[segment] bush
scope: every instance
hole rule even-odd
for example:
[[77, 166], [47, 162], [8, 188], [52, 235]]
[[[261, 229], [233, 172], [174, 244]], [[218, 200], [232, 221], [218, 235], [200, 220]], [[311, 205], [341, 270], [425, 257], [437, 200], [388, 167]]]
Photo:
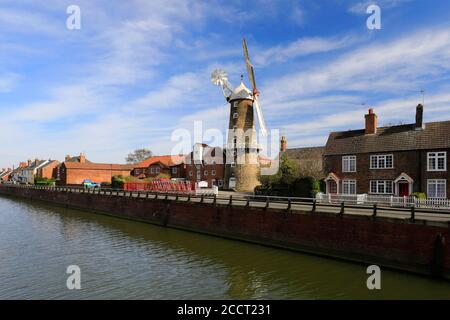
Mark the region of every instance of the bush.
[[35, 181], [35, 185], [46, 185], [51, 186], [55, 184], [55, 180], [54, 179], [40, 178], [36, 178]]
[[414, 192], [416, 193], [413, 193], [410, 195], [416, 198], [421, 200], [424, 199], [426, 199], [427, 198], [426, 193], [420, 192]]
[[298, 197], [311, 198], [315, 197], [315, 196], [319, 191], [320, 193], [320, 182], [312, 177], [303, 177], [298, 179], [294, 182], [293, 195]]

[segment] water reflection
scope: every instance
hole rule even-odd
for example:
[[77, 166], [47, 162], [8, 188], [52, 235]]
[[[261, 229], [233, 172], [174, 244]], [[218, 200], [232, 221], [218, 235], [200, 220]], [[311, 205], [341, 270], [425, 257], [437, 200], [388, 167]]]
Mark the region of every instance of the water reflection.
[[[368, 291], [365, 285], [367, 277], [364, 266], [336, 261], [297, 253], [145, 224], [103, 215], [28, 202], [0, 198], [0, 222], [2, 229], [0, 236], [0, 253], [3, 258], [0, 264], [0, 298], [71, 298], [206, 299], [336, 299], [419, 298], [430, 299], [439, 298], [450, 299], [450, 284], [425, 278], [393, 272], [384, 271], [382, 277], [382, 291]], [[70, 264], [80, 265], [82, 272], [82, 291], [70, 291], [65, 288], [65, 268]]]

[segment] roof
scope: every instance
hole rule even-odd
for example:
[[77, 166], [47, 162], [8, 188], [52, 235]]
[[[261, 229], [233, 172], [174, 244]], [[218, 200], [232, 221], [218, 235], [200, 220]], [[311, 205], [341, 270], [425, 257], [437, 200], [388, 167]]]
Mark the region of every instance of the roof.
[[325, 149], [325, 155], [332, 155], [355, 154], [381, 152], [387, 152], [417, 150], [436, 149], [446, 149], [450, 148], [450, 121], [438, 122], [427, 123], [423, 129], [415, 130], [415, 124], [411, 124], [394, 126], [377, 128], [377, 134], [366, 135], [364, 130], [354, 130], [342, 132], [334, 132], [330, 133]]
[[22, 169], [27, 170], [32, 170], [36, 169], [45, 164], [48, 160], [39, 160], [35, 161], [32, 161], [30, 165]]
[[128, 170], [132, 171], [133, 167], [132, 165], [114, 164], [92, 163], [92, 162], [87, 163], [71, 162], [64, 162], [64, 166], [68, 169], [80, 169], [101, 170]]
[[[80, 156], [73, 156], [75, 157], [71, 157], [63, 162], [66, 162], [64, 163], [71, 162], [80, 162]], [[86, 159], [85, 158], [85, 163], [92, 163], [92, 162]]]
[[146, 168], [153, 164], [158, 163], [158, 162], [168, 167], [175, 166], [181, 164], [185, 162], [185, 156], [183, 155], [165, 155], [163, 156], [153, 156], [148, 158], [133, 166], [135, 168]]
[[229, 98], [229, 101], [237, 100], [248, 99], [253, 100], [253, 97], [251, 91], [247, 88], [243, 82], [242, 80], [240, 84], [238, 87], [237, 86]]
[[286, 149], [285, 154], [287, 154], [288, 158], [291, 159], [300, 160], [315, 159], [322, 160], [322, 156], [326, 147], [320, 147], [312, 147], [296, 148], [292, 148]]

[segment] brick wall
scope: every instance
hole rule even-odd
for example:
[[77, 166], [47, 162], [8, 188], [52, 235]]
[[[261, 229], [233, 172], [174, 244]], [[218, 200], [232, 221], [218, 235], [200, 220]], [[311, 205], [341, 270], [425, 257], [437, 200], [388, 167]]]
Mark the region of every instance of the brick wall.
[[[326, 174], [332, 172], [336, 173], [340, 180], [346, 179], [357, 180], [357, 194], [369, 193], [371, 180], [394, 180], [404, 173], [410, 176], [414, 181], [413, 192], [427, 192], [427, 179], [447, 179], [447, 197], [450, 197], [450, 150], [447, 150], [447, 172], [427, 172], [427, 152], [432, 151], [439, 151], [437, 150], [417, 150], [412, 151], [390, 152], [386, 153], [382, 152], [376, 153], [357, 154], [357, 167], [356, 173], [348, 173], [342, 172], [342, 157], [345, 155], [338, 155], [324, 156], [324, 169]], [[382, 155], [385, 154], [394, 154], [394, 169], [370, 169], [370, 155]]]

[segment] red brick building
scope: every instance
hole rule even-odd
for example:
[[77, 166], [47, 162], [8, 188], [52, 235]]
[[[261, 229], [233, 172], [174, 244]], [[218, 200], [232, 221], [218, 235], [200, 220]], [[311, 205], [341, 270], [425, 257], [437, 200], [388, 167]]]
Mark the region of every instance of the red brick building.
[[217, 186], [220, 188], [224, 186], [224, 172], [225, 168], [224, 164], [225, 160], [225, 154], [222, 148], [216, 147], [211, 147], [205, 144], [195, 144], [193, 150], [186, 158], [186, 177], [189, 181], [196, 182], [205, 181], [208, 183], [208, 187]]
[[97, 183], [110, 183], [113, 176], [121, 175], [124, 176], [130, 176], [133, 169], [133, 165], [111, 164], [92, 163], [86, 159], [83, 153], [78, 157], [66, 157], [66, 161], [57, 167], [56, 173], [57, 175], [56, 180], [58, 185], [80, 185], [85, 180], [91, 180]]
[[365, 118], [365, 128], [361, 130], [354, 130], [342, 132], [334, 132], [330, 134], [324, 152], [324, 168], [326, 175], [327, 193], [350, 194], [367, 194], [408, 196], [415, 192], [425, 192], [428, 198], [448, 198], [450, 194], [450, 121], [423, 123], [423, 106], [419, 105], [416, 110], [416, 122], [411, 124], [383, 127], [377, 127], [378, 120], [376, 115], [371, 108]]
[[171, 178], [185, 178], [185, 156], [178, 155], [174, 156], [170, 155], [163, 156], [154, 156], [150, 157], [139, 163], [135, 165], [132, 174], [133, 176], [144, 179], [145, 178], [154, 178], [162, 174], [166, 175]]
[[39, 178], [47, 179], [51, 179], [55, 177], [57, 168], [60, 164], [60, 162], [56, 160], [51, 160], [43, 166], [37, 169], [36, 177]]

